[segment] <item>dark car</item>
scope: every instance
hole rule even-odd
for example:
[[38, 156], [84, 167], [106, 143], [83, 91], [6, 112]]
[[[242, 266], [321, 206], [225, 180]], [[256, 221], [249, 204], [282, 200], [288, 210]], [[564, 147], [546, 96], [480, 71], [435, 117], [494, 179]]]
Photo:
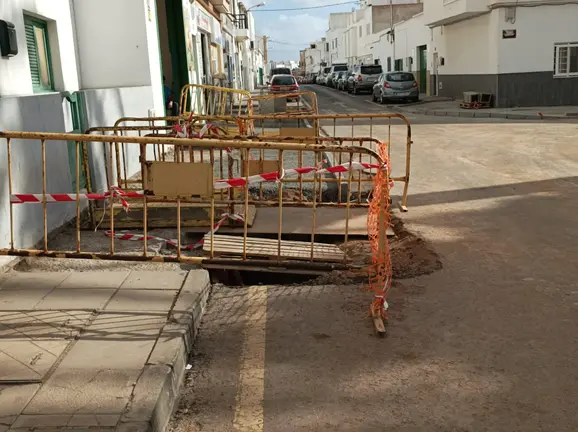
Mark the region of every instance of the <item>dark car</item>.
[[373, 88], [373, 94], [372, 99], [381, 103], [385, 103], [386, 100], [402, 100], [415, 102], [419, 101], [419, 87], [412, 73], [404, 72], [389, 72], [381, 75]]
[[273, 77], [276, 75], [292, 75], [291, 69], [286, 67], [280, 67], [276, 68], [273, 68], [270, 73], [269, 82], [271, 82]]
[[355, 94], [362, 91], [371, 92], [375, 84], [383, 72], [381, 65], [359, 65], [354, 67], [351, 78], [348, 81], [348, 92]]

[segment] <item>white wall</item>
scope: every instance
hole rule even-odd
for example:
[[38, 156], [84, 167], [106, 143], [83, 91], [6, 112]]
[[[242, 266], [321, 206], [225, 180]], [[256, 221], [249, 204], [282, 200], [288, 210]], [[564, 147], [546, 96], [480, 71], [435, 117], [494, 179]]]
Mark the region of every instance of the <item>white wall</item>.
[[[574, 42], [578, 41], [578, 4], [573, 5], [543, 6], [527, 8], [519, 7], [516, 11], [516, 19], [514, 24], [505, 21], [505, 9], [498, 9], [492, 12], [496, 18], [499, 52], [498, 68], [499, 73], [536, 72], [553, 71], [554, 59], [554, 43]], [[502, 30], [517, 29], [517, 35], [515, 39], [501, 39]]]
[[[123, 117], [148, 117], [148, 108], [154, 104], [152, 87], [140, 87], [91, 90], [84, 91], [86, 103], [86, 111], [88, 123], [93, 126], [100, 125], [112, 125], [119, 119]], [[107, 153], [103, 151], [103, 143], [91, 143], [89, 147], [89, 154], [91, 165], [92, 180], [93, 190], [108, 191], [105, 173], [105, 164], [108, 164]], [[134, 175], [140, 168], [139, 157], [140, 153], [137, 145], [126, 144], [126, 150], [127, 170], [130, 176]], [[138, 132], [132, 135], [138, 136]]]
[[[48, 95], [36, 96], [0, 98], [0, 130], [48, 132], [71, 132], [70, 117], [65, 117], [68, 102], [64, 101], [60, 94], [53, 93]], [[12, 169], [14, 193], [42, 193], [42, 160], [41, 145], [39, 141], [25, 140], [12, 140]], [[62, 141], [46, 141], [47, 193], [73, 193], [72, 176], [69, 168], [67, 143]], [[43, 226], [42, 205], [30, 204], [14, 206], [15, 248], [30, 248], [40, 241], [43, 235]], [[0, 139], [0, 180], [0, 247], [9, 247], [10, 233], [9, 212], [8, 175], [6, 140]], [[76, 205], [72, 204], [51, 204], [48, 209], [48, 231], [55, 229], [74, 216]]]
[[[359, 19], [355, 24], [357, 35], [357, 42], [358, 46], [357, 51], [357, 57], [365, 63], [372, 63], [374, 55], [371, 48], [374, 37], [372, 27], [372, 7], [368, 7], [358, 12]], [[362, 35], [359, 37], [359, 26], [362, 30]], [[369, 24], [369, 32], [367, 31]]]
[[68, 0], [0, 0], [0, 18], [13, 23], [16, 28], [19, 54], [9, 59], [0, 58], [0, 97], [19, 95], [29, 95], [33, 93], [24, 26], [23, 12], [47, 20], [55, 87], [56, 91], [74, 91], [78, 89], [78, 76], [70, 9]]
[[[425, 21], [424, 14], [422, 13], [415, 16], [410, 19], [400, 23], [395, 26], [396, 41], [395, 46], [395, 58], [404, 60], [403, 65], [403, 70], [415, 72], [420, 68], [418, 56], [419, 58], [417, 47], [425, 45], [429, 45], [432, 31], [425, 25]], [[411, 56], [413, 59], [413, 64], [409, 65], [406, 60]], [[431, 69], [428, 62], [426, 69]], [[381, 64], [386, 66], [386, 62]]]
[[[145, 0], [73, 0], [80, 61], [81, 82], [82, 88], [89, 89], [141, 86], [150, 86], [154, 67], [150, 62], [154, 61], [149, 51], [149, 26], [148, 15], [145, 9]], [[158, 63], [158, 41], [157, 43], [156, 59]], [[151, 8], [154, 8], [154, 1], [150, 0]]]
[[475, 74], [496, 74], [498, 70], [497, 58], [498, 46], [496, 42], [496, 32], [491, 30], [493, 20], [492, 13], [450, 25], [434, 28], [432, 47], [428, 52], [430, 59], [434, 52], [445, 59], [445, 66], [439, 66], [438, 73], [442, 75]]

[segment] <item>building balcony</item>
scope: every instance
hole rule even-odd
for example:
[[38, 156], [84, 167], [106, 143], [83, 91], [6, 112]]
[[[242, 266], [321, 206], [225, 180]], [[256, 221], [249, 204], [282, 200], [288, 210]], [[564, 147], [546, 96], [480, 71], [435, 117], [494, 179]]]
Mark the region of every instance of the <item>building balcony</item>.
[[210, 0], [210, 2], [218, 12], [227, 14], [231, 13], [231, 2], [228, 0]]
[[489, 5], [492, 1], [490, 0], [431, 0], [424, 3], [424, 17], [426, 25], [430, 27], [435, 27], [447, 25], [468, 19], [490, 12]]
[[240, 14], [234, 16], [235, 26], [235, 40], [238, 42], [243, 42], [249, 39], [250, 35], [248, 22], [248, 18], [246, 14]]

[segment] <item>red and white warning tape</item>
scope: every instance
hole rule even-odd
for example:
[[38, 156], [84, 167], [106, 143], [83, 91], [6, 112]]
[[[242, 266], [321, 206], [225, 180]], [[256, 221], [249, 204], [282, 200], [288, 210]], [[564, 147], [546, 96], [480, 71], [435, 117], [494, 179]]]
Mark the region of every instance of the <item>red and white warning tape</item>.
[[[113, 233], [109, 229], [104, 233], [108, 237], [114, 236], [115, 239], [129, 241], [144, 241], [145, 237], [143, 234], [133, 234], [122, 231]], [[244, 222], [243, 216], [234, 214], [224, 213], [222, 217], [213, 227], [210, 234], [215, 234], [222, 225], [229, 219], [239, 222]], [[166, 239], [161, 237], [146, 235], [147, 240], [154, 240], [164, 242], [175, 247], [179, 247], [178, 240]], [[195, 244], [185, 245], [180, 245], [181, 250], [188, 251], [198, 249], [202, 247], [204, 243], [204, 238]]]
[[[343, 173], [351, 171], [361, 171], [367, 169], [381, 169], [381, 165], [358, 162], [352, 162], [351, 164], [347, 163], [327, 168], [306, 167], [293, 169], [283, 170], [282, 173], [274, 172], [250, 176], [248, 178], [248, 184], [256, 184], [264, 182], [279, 181], [286, 177], [307, 174], [315, 171], [317, 174], [338, 173]], [[215, 184], [215, 189], [225, 189], [235, 187], [241, 187], [247, 184], [247, 178], [236, 178], [234, 179], [228, 179], [218, 180]]]
[[[318, 174], [334, 173], [332, 174], [345, 173], [351, 171], [361, 171], [367, 169], [382, 169], [380, 165], [358, 162], [352, 162], [327, 168], [315, 167], [307, 167], [284, 170], [281, 173], [277, 172], [266, 173], [257, 175], [249, 176], [248, 180], [250, 185], [266, 182], [276, 182], [281, 180], [286, 177], [296, 176], [315, 172]], [[129, 206], [125, 198], [140, 198], [144, 197], [144, 191], [134, 191], [126, 192], [117, 187], [113, 187], [110, 192], [102, 194], [46, 194], [46, 203], [69, 202], [75, 202], [77, 199], [82, 200], [104, 200], [109, 199], [111, 195], [120, 199], [122, 206], [128, 211]], [[38, 203], [43, 203], [44, 198], [44, 194], [12, 194], [9, 201], [13, 204]], [[217, 180], [214, 185], [215, 189], [219, 190], [237, 187], [242, 187], [246, 185], [246, 178], [242, 177], [241, 178]]]
[[13, 204], [38, 203], [43, 203], [46, 196], [46, 203], [69, 202], [76, 202], [78, 197], [79, 201], [89, 200], [108, 200], [112, 196], [120, 199], [122, 205], [127, 211], [129, 208], [128, 202], [124, 198], [141, 198], [145, 195], [143, 191], [137, 191], [125, 192], [121, 189], [117, 187], [112, 187], [110, 192], [103, 193], [73, 194], [46, 194], [45, 196], [42, 194], [12, 194], [9, 201]]

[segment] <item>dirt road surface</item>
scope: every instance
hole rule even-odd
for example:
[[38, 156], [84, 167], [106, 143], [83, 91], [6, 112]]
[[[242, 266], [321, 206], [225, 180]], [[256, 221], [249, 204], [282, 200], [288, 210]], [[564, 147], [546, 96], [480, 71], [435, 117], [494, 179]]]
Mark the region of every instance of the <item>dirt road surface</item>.
[[401, 216], [407, 229], [422, 237], [441, 260], [442, 268], [428, 275], [396, 281], [390, 297], [390, 320], [387, 339], [375, 338], [367, 312], [371, 296], [358, 286], [263, 286], [236, 288], [216, 287], [204, 320], [180, 408], [171, 425], [171, 431], [473, 431], [578, 431], [578, 367], [578, 286], [575, 279], [578, 272], [578, 149], [576, 145], [577, 123], [443, 122], [422, 118], [414, 128], [414, 147], [409, 212]]

